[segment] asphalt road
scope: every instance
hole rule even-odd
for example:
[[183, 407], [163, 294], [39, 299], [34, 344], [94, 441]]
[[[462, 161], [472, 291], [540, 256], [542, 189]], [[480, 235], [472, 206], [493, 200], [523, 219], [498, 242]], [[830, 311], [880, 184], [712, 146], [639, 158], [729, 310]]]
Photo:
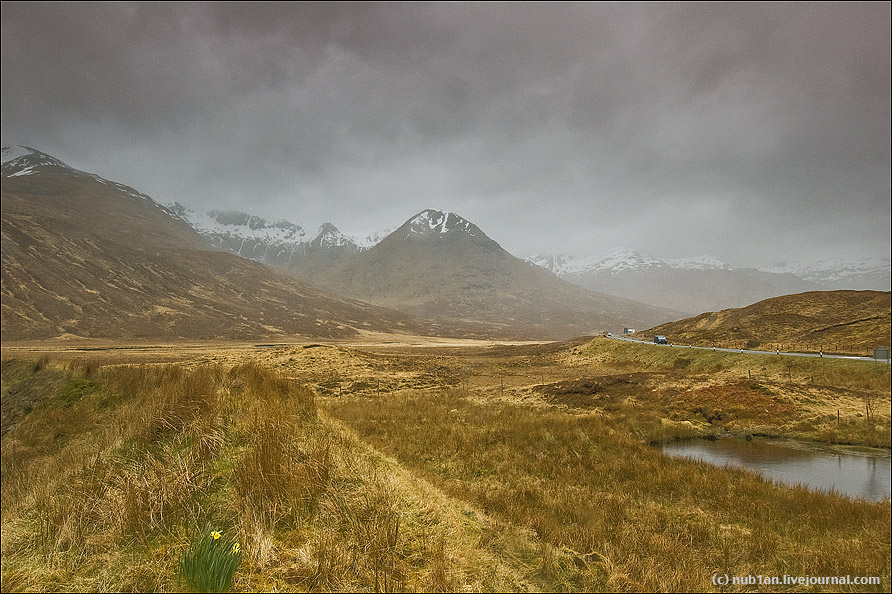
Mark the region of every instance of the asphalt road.
[[[667, 347], [727, 352], [734, 353], [772, 355], [841, 359], [857, 360], [874, 362], [878, 361], [872, 357], [854, 356], [834, 355], [815, 353], [800, 353], [769, 351], [738, 349], [732, 349], [712, 347], [705, 347], [675, 344], [656, 344], [650, 341], [629, 338], [611, 334], [606, 335], [612, 339], [651, 345], [655, 347]], [[889, 360], [878, 360], [884, 363], [889, 363]]]

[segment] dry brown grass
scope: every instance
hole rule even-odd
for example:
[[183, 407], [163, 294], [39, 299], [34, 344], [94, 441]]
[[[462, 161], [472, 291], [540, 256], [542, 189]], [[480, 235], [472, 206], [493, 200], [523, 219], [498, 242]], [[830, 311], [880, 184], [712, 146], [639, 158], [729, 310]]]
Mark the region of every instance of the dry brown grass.
[[73, 365], [52, 359], [3, 367], [4, 416], [9, 394], [29, 385], [32, 409], [16, 420], [2, 439], [3, 590], [169, 590], [183, 587], [174, 571], [195, 529], [209, 522], [237, 536], [246, 552], [234, 584], [236, 590], [710, 590], [712, 572], [880, 575], [889, 590], [889, 503], [866, 504], [772, 485], [749, 474], [666, 458], [646, 444], [652, 440], [702, 436], [727, 429], [867, 444], [865, 397], [873, 397], [871, 418], [877, 443], [889, 442], [889, 369], [858, 362], [764, 358], [626, 344], [603, 339], [550, 345], [444, 348], [380, 347], [361, 351], [333, 344], [204, 350], [175, 365], [121, 365], [130, 357], [144, 362], [146, 353], [103, 353], [104, 367], [94, 357]]
[[[71, 401], [49, 396], [2, 438], [2, 573], [4, 590], [175, 590], [184, 587], [175, 571], [194, 531], [207, 523], [237, 537], [246, 556], [233, 584], [236, 590], [392, 590], [525, 589], [522, 573], [498, 551], [536, 548], [528, 534], [505, 527], [416, 479], [317, 411], [313, 391], [251, 362], [235, 366], [116, 366], [94, 370], [90, 388]], [[86, 381], [81, 371], [71, 371], [66, 383]]]
[[729, 348], [745, 348], [771, 350], [836, 353], [859, 355], [870, 355], [875, 347], [888, 344], [892, 323], [892, 299], [889, 292], [840, 290], [836, 291], [815, 291], [767, 299], [745, 307], [706, 313], [687, 319], [660, 325], [643, 333], [647, 340], [658, 334], [665, 335], [672, 343]]
[[447, 491], [518, 527], [531, 529], [553, 551], [567, 552], [563, 563], [543, 554], [534, 567], [553, 589], [595, 590], [684, 591], [712, 588], [712, 574], [883, 575], [885, 589], [889, 589], [889, 503], [870, 504], [798, 489], [780, 488], [747, 472], [670, 459], [642, 442], [660, 418], [629, 410], [613, 416], [537, 410], [517, 404], [475, 402], [457, 390], [391, 398], [353, 398], [327, 401], [327, 408], [377, 446]]

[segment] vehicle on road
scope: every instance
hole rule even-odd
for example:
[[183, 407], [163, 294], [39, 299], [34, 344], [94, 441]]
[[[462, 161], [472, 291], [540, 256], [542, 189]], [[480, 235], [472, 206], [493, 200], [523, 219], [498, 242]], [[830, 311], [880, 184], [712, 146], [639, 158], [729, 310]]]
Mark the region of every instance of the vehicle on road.
[[666, 337], [662, 335], [656, 335], [653, 340], [654, 344], [668, 344], [668, 341]]

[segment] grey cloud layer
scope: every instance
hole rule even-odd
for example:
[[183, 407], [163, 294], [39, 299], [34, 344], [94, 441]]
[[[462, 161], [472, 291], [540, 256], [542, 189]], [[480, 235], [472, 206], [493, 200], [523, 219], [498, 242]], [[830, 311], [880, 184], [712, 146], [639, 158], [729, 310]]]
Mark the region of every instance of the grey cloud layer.
[[391, 228], [426, 206], [452, 209], [475, 222], [512, 252], [523, 255], [541, 251], [596, 252], [618, 244], [630, 244], [666, 257], [708, 252], [741, 265], [800, 256], [889, 252], [890, 176], [890, 4], [703, 5], [699, 4], [22, 4], [2, 4], [2, 140], [35, 146], [77, 166], [135, 186], [161, 200], [179, 200], [198, 207], [237, 207], [306, 224], [329, 220], [348, 230]]

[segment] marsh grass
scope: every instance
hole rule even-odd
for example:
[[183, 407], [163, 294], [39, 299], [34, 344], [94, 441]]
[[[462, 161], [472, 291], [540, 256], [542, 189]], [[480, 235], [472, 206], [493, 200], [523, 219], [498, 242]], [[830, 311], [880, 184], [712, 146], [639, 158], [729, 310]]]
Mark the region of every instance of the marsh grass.
[[[884, 589], [890, 588], [889, 502], [871, 504], [794, 488], [778, 487], [750, 473], [668, 458], [645, 443], [660, 429], [660, 417], [630, 404], [619, 405], [612, 415], [572, 413], [564, 410], [537, 410], [504, 402], [488, 403], [466, 397], [460, 390], [383, 399], [355, 398], [326, 401], [326, 408], [378, 447], [452, 494], [518, 527], [531, 529], [551, 553], [538, 556], [537, 573], [554, 589], [680, 591], [711, 589], [712, 574], [881, 575]], [[573, 563], [562, 565], [549, 556], [555, 551], [566, 551]]]

